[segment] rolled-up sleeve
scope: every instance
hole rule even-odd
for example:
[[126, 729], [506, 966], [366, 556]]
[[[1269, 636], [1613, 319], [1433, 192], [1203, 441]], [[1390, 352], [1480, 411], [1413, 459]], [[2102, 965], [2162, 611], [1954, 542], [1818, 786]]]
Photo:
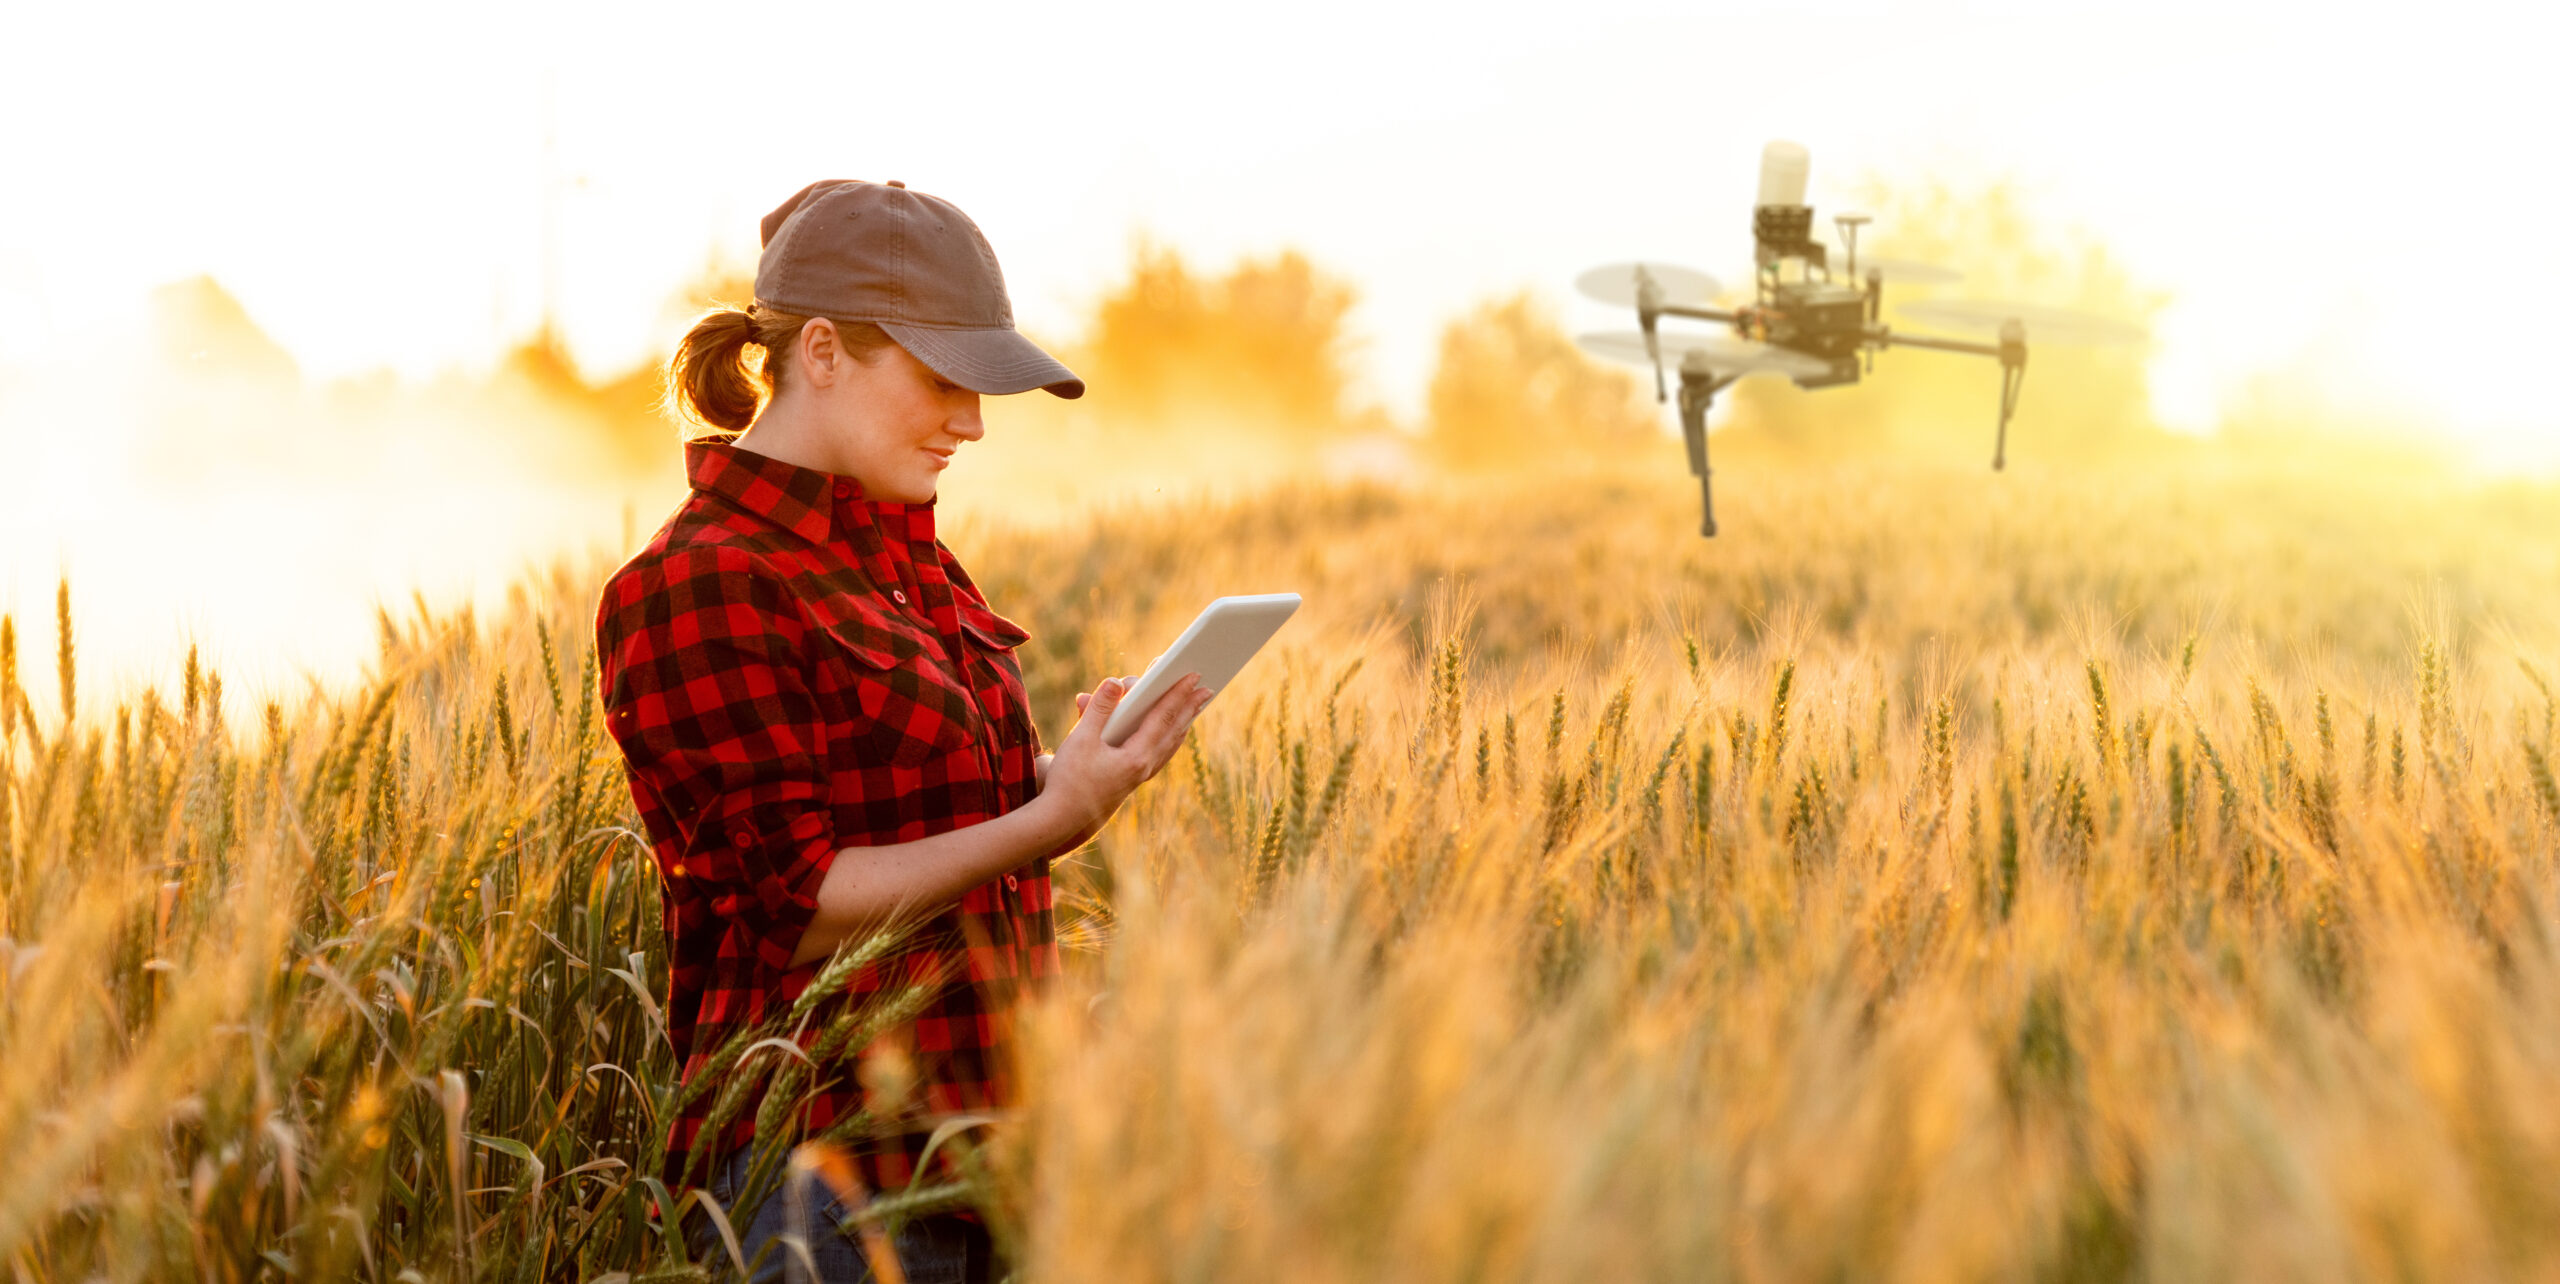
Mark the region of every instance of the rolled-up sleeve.
[[667, 559], [661, 584], [637, 586], [618, 632], [603, 694], [610, 728], [637, 783], [653, 791], [678, 840], [660, 848], [661, 870], [724, 924], [719, 955], [753, 959], [775, 972], [786, 971], [816, 908], [816, 894], [835, 852], [823, 717], [809, 690], [807, 624], [784, 587], [742, 551], [714, 546]]

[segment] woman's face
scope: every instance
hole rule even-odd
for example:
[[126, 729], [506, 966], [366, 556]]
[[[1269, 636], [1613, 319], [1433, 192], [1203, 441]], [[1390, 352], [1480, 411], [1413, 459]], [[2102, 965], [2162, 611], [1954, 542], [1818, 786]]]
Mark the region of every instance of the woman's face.
[[[869, 497], [887, 502], [919, 504], [936, 498], [939, 476], [960, 444], [984, 437], [978, 393], [949, 382], [894, 343], [877, 350], [866, 360], [851, 360], [841, 347], [830, 342], [814, 346], [834, 348], [829, 368], [811, 382], [818, 413], [840, 467], [830, 469], [858, 479]], [[814, 319], [810, 329], [830, 323]]]

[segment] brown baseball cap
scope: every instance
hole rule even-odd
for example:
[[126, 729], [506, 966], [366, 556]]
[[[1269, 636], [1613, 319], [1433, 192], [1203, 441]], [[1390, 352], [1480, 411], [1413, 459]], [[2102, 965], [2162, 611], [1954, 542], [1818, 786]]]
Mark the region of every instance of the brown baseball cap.
[[1085, 385], [1070, 369], [1016, 331], [1001, 269], [981, 230], [952, 203], [895, 183], [829, 179], [803, 188], [762, 220], [762, 251], [754, 292], [759, 303], [782, 312], [877, 324], [915, 358], [948, 380], [982, 394], [1011, 394], [1042, 388], [1065, 399], [1082, 396]]

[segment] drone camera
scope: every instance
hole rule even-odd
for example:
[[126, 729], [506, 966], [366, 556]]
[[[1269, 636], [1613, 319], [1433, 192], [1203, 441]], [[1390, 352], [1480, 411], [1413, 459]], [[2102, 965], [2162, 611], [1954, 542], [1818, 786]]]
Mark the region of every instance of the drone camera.
[[1861, 374], [1859, 358], [1852, 357], [1833, 362], [1827, 371], [1818, 375], [1790, 375], [1791, 380], [1799, 389], [1814, 390], [1851, 384], [1859, 381]]

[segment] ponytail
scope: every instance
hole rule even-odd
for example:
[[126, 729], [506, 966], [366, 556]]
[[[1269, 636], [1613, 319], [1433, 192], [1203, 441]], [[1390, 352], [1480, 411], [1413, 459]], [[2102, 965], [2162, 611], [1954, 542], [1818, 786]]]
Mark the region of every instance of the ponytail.
[[768, 373], [761, 366], [751, 370], [746, 363], [745, 347], [759, 341], [757, 322], [747, 310], [726, 308], [705, 313], [684, 337], [670, 361], [667, 377], [668, 407], [680, 417], [693, 419], [730, 434], [748, 428], [770, 388]]
[[[724, 308], [705, 313], [683, 338], [669, 363], [666, 380], [667, 407], [679, 418], [692, 419], [728, 434], [742, 433], [752, 423], [764, 402], [780, 391], [787, 363], [775, 359], [778, 352], [787, 352], [809, 318], [751, 304], [746, 309]], [[893, 340], [874, 323], [835, 322], [840, 341], [851, 355], [867, 364]], [[765, 359], [750, 366], [745, 355], [749, 344], [765, 348]]]

